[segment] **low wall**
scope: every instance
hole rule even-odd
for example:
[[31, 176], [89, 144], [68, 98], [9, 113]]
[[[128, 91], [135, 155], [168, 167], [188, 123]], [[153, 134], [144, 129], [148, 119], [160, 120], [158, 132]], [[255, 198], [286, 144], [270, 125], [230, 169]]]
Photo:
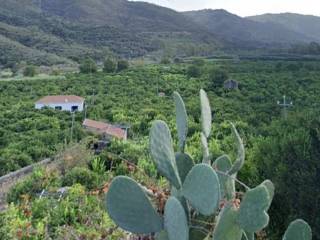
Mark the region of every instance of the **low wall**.
[[0, 178], [0, 210], [3, 210], [6, 206], [6, 196], [12, 186], [14, 186], [17, 182], [22, 180], [26, 177], [30, 175], [36, 167], [47, 166], [51, 163], [53, 162], [52, 159], [47, 158], [49, 159], [45, 159], [40, 162], [33, 164], [1, 177]]

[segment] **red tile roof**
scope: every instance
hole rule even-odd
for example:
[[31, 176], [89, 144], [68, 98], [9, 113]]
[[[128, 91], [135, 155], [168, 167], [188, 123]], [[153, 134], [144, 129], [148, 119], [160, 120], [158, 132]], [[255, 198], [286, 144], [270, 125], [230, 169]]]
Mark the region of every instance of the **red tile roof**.
[[47, 96], [42, 98], [35, 103], [45, 104], [49, 104], [52, 103], [56, 104], [67, 103], [82, 103], [86, 100], [83, 98], [78, 96], [72, 95], [59, 95], [55, 96]]
[[126, 131], [120, 128], [107, 123], [96, 121], [88, 119], [85, 119], [83, 123], [83, 126], [89, 128], [95, 129], [98, 132], [102, 134], [106, 134], [117, 138], [120, 139], [125, 139], [126, 137]]

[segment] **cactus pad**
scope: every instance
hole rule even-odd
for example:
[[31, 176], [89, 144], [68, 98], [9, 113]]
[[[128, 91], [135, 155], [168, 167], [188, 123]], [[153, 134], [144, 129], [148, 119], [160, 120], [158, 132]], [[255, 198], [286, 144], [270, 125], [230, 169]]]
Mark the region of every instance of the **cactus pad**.
[[166, 123], [162, 121], [155, 121], [151, 129], [150, 134], [150, 148], [151, 154], [159, 172], [164, 176], [170, 181], [172, 185], [179, 189], [181, 187], [181, 183], [178, 172], [175, 160], [175, 156], [173, 148], [171, 134], [169, 129]]
[[161, 231], [163, 228], [163, 221], [152, 206], [151, 203], [145, 194], [140, 186], [132, 179], [124, 176], [120, 176], [115, 178], [112, 182], [109, 189], [106, 199], [106, 206], [108, 213], [115, 223], [125, 230], [135, 233], [142, 233], [147, 234]]
[[176, 121], [178, 134], [179, 144], [179, 148], [181, 152], [184, 152], [188, 128], [187, 115], [186, 109], [183, 100], [179, 94], [180, 93], [174, 92], [173, 96], [174, 96], [175, 105], [176, 109]]
[[187, 200], [188, 200], [192, 207], [196, 209], [200, 213], [206, 216], [212, 215], [217, 209], [219, 205], [220, 199], [220, 186], [218, 177], [216, 173], [212, 168], [212, 167], [206, 164], [199, 164], [194, 166], [187, 176], [184, 182], [182, 189], [182, 193]]
[[283, 240], [312, 240], [312, 232], [310, 226], [303, 220], [299, 219], [297, 220], [296, 220], [290, 224], [283, 238]]

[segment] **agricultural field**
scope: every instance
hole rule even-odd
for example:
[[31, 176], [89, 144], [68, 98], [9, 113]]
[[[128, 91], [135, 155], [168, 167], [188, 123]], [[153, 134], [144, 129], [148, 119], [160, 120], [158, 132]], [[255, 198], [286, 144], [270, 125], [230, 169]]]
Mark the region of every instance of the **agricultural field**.
[[[102, 198], [99, 194], [112, 177], [121, 174], [132, 175], [140, 182], [151, 186], [156, 185], [164, 188], [168, 185], [156, 172], [149, 153], [149, 131], [154, 120], [164, 120], [172, 131], [175, 148], [178, 144], [174, 105], [172, 95], [174, 91], [179, 92], [186, 104], [189, 129], [186, 150], [196, 162], [201, 162], [203, 157], [200, 145], [200, 131], [201, 133], [199, 90], [203, 88], [207, 92], [213, 112], [213, 130], [208, 142], [212, 160], [226, 153], [234, 160], [236, 153], [230, 122], [235, 124], [245, 145], [246, 153], [246, 163], [238, 178], [250, 186], [255, 186], [265, 179], [273, 180], [277, 190], [270, 210], [271, 222], [266, 232], [270, 239], [278, 239], [289, 223], [296, 218], [304, 218], [312, 226], [315, 239], [320, 239], [319, 216], [312, 206], [319, 205], [320, 194], [318, 180], [320, 173], [319, 161], [320, 155], [320, 63], [309, 61], [259, 61], [207, 60], [197, 59], [188, 63], [147, 65], [136, 66], [118, 73], [68, 74], [63, 78], [56, 78], [16, 81], [0, 81], [0, 176], [46, 158], [65, 154], [73, 156], [74, 163], [53, 174], [40, 169], [24, 182], [14, 188], [8, 197], [8, 201], [13, 203], [3, 215], [4, 222], [0, 222], [0, 233], [8, 239], [15, 234], [29, 234], [38, 240], [48, 235], [54, 239], [63, 239], [69, 234], [68, 239], [73, 239], [72, 233], [85, 239], [108, 236], [118, 240], [124, 233], [115, 228], [103, 208]], [[81, 141], [85, 142], [90, 136], [81, 126], [86, 114], [87, 118], [115, 123], [130, 124], [129, 140], [125, 142], [114, 141], [98, 156], [93, 156], [83, 145], [79, 151], [71, 151], [69, 147]], [[71, 140], [72, 117], [70, 113], [56, 111], [52, 109], [34, 110], [34, 104], [41, 96], [71, 94], [86, 98], [87, 110], [77, 114]], [[35, 196], [43, 189], [56, 189], [65, 186], [72, 186], [70, 196], [61, 202], [49, 198], [39, 199]], [[292, 104], [286, 116], [277, 102], [282, 100], [284, 94]], [[238, 89], [224, 89], [224, 81], [232, 78], [239, 84]], [[51, 203], [56, 205], [58, 210], [54, 212], [50, 210]], [[12, 226], [22, 231], [16, 233]], [[46, 230], [47, 224], [54, 227]], [[78, 209], [76, 202], [81, 202]], [[27, 216], [20, 212], [28, 212]]]

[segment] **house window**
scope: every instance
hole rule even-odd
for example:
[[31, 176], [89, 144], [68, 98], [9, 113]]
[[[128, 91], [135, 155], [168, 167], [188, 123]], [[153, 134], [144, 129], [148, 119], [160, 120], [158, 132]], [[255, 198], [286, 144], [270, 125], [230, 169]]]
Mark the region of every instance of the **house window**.
[[72, 106], [71, 109], [72, 112], [77, 111], [78, 111], [78, 106]]
[[55, 110], [62, 110], [62, 106], [55, 106]]

